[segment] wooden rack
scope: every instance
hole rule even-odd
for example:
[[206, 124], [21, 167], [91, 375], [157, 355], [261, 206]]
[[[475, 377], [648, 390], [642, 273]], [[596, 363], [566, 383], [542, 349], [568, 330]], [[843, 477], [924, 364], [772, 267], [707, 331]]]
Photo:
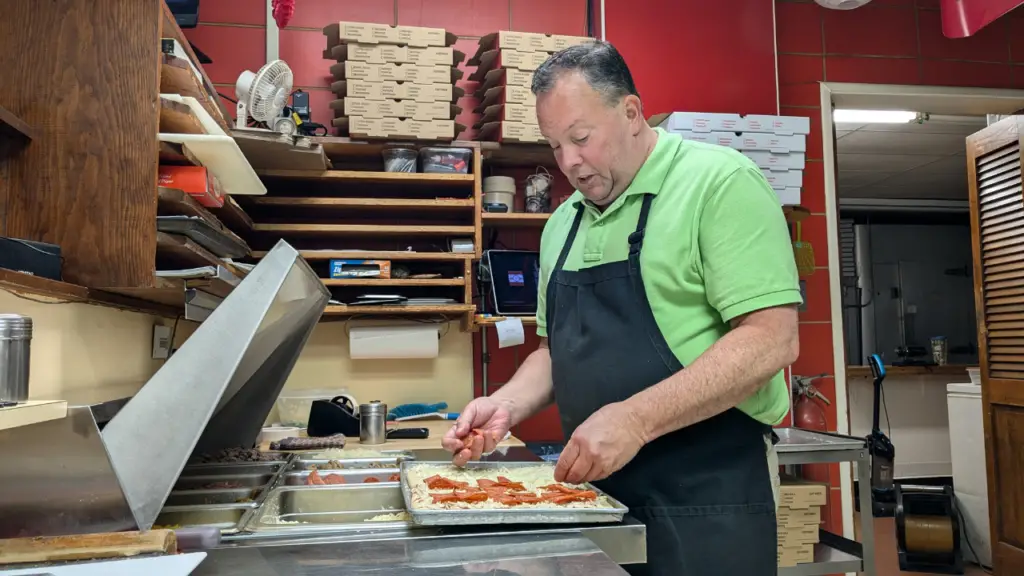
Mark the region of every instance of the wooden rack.
[[[267, 196], [240, 198], [241, 206], [253, 219], [251, 238], [256, 248], [251, 257], [257, 260], [265, 256], [269, 247], [282, 238], [297, 247], [338, 301], [351, 303], [359, 293], [378, 292], [453, 298], [454, 303], [443, 305], [405, 305], [387, 306], [332, 304], [325, 309], [324, 320], [358, 317], [435, 317], [461, 320], [464, 329], [470, 329], [476, 308], [472, 300], [473, 259], [479, 256], [481, 241], [481, 155], [479, 143], [456, 143], [451, 146], [471, 148], [473, 157], [469, 174], [399, 173], [383, 171], [382, 144], [335, 137], [321, 137], [311, 139], [322, 147], [335, 168], [326, 170], [256, 170], [268, 189]], [[392, 271], [400, 266], [415, 274], [436, 274], [440, 277], [330, 278], [328, 261], [335, 259], [390, 260]], [[459, 237], [472, 239], [477, 251], [463, 254], [449, 252], [448, 240]], [[420, 142], [409, 146], [435, 146], [439, 144]]]
[[[0, 235], [55, 244], [61, 246], [64, 282], [58, 283], [72, 300], [100, 303], [121, 302], [159, 314], [178, 315], [187, 281], [161, 279], [155, 274], [159, 262], [167, 258], [187, 267], [221, 263], [219, 258], [184, 237], [156, 232], [156, 216], [166, 214], [195, 216], [226, 233], [229, 227], [236, 238], [245, 230], [247, 218], [231, 205], [215, 210], [202, 208], [182, 194], [157, 190], [157, 161], [192, 164], [196, 161], [183, 147], [159, 142], [158, 133], [205, 134], [201, 118], [186, 104], [161, 95], [192, 96], [220, 128], [227, 131], [229, 116], [164, 0], [136, 0], [129, 2], [70, 0], [57, 4], [15, 0], [5, 4], [5, 17], [25, 24], [11, 28], [7, 44], [30, 46], [58, 29], [70, 37], [90, 37], [90, 42], [55, 45], [34, 52], [31, 58], [16, 59], [10, 75], [17, 80], [0, 84], [0, 132], [8, 136], [13, 131], [32, 142], [7, 160], [12, 164], [0, 203]], [[185, 52], [184, 58], [161, 53], [161, 39], [175, 39]], [[96, 22], [134, 22], [134, 26], [97, 26]], [[67, 76], [65, 70], [86, 70], [92, 73]], [[12, 112], [25, 122], [14, 121]], [[233, 270], [241, 278], [245, 270]]]

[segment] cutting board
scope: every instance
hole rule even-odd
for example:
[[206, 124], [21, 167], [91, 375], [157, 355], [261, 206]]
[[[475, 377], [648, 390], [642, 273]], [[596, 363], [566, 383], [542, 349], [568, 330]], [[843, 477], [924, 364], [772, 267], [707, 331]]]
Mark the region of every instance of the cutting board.
[[0, 565], [99, 559], [104, 558], [121, 558], [135, 556], [142, 554], [175, 554], [177, 550], [177, 540], [173, 530], [152, 530], [147, 532], [120, 532], [50, 537], [21, 538], [0, 540]]
[[178, 576], [187, 576], [193, 573], [196, 568], [208, 555], [204, 552], [193, 553], [89, 562], [74, 563], [12, 570], [0, 570], [0, 576]]

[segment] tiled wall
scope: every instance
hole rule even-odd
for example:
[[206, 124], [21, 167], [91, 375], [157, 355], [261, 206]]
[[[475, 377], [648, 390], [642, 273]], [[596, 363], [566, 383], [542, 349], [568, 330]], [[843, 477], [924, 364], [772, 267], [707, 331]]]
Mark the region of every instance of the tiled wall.
[[[279, 57], [288, 63], [294, 74], [294, 86], [310, 93], [313, 121], [329, 125], [333, 115], [327, 104], [335, 98], [330, 91], [329, 61], [321, 56], [326, 44], [321, 29], [327, 24], [342, 20], [444, 28], [461, 37], [455, 47], [471, 57], [475, 53], [479, 37], [498, 30], [507, 30], [577, 35], [586, 35], [586, 0], [558, 0], [554, 2], [537, 0], [297, 0], [293, 18], [279, 34]], [[265, 62], [266, 24], [266, 0], [235, 0], [201, 3], [200, 23], [197, 28], [186, 31], [186, 36], [213, 59], [214, 63], [206, 66], [207, 73], [223, 94], [234, 98], [234, 84], [241, 70], [249, 69], [255, 72]], [[476, 121], [472, 111], [478, 104], [472, 97], [466, 97], [458, 103], [464, 110], [457, 120], [468, 127]], [[470, 94], [476, 89], [475, 83], [464, 80], [458, 84]], [[466, 78], [472, 73], [473, 67], [464, 67]], [[462, 135], [463, 139], [472, 139], [471, 131]]]
[[[834, 370], [824, 207], [824, 191], [818, 81], [888, 84], [913, 84], [997, 88], [1024, 88], [1024, 13], [1016, 12], [994, 22], [971, 39], [949, 40], [942, 35], [938, 0], [875, 0], [865, 7], [850, 11], [825, 10], [811, 1], [776, 0], [779, 93], [782, 114], [810, 116], [812, 124], [804, 183], [803, 202], [813, 214], [803, 225], [803, 237], [814, 246], [818, 271], [807, 279], [807, 311], [801, 314], [800, 334], [801, 354], [793, 372], [806, 376]], [[833, 526], [839, 526], [838, 466], [833, 465], [821, 478], [828, 479], [834, 488], [829, 513]], [[834, 379], [828, 378], [816, 383], [827, 397], [835, 399]], [[836, 428], [835, 402], [826, 412], [831, 430]]]

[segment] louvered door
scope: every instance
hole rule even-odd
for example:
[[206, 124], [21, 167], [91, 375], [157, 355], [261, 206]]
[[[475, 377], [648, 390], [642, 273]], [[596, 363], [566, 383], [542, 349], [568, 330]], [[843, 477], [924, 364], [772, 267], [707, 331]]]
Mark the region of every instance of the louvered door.
[[993, 125], [967, 138], [968, 172], [974, 258], [974, 280], [983, 385], [983, 411], [993, 553], [996, 575], [1024, 575], [1024, 198], [1022, 192], [1021, 128], [1024, 116], [1014, 116]]

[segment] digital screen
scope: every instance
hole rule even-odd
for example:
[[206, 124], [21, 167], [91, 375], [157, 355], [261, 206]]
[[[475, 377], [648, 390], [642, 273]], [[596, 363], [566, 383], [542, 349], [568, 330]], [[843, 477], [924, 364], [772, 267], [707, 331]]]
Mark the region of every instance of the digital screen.
[[538, 252], [507, 250], [489, 250], [487, 254], [487, 261], [491, 274], [493, 295], [496, 312], [501, 315], [531, 315], [536, 313], [540, 272]]

